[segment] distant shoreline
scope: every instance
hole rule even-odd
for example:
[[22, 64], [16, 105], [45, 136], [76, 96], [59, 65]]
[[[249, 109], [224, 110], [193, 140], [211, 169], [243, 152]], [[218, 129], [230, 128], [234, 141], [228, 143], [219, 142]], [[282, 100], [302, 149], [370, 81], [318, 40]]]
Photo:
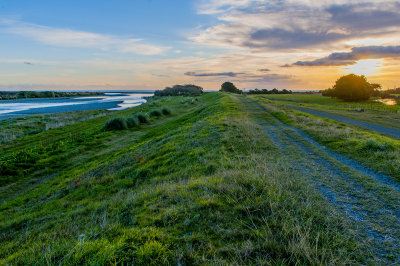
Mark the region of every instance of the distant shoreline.
[[0, 100], [13, 100], [20, 99], [41, 98], [51, 98], [72, 97], [93, 96], [97, 96], [106, 94], [104, 93], [106, 92], [90, 92], [86, 91], [78, 92], [72, 92], [52, 91], [0, 91]]

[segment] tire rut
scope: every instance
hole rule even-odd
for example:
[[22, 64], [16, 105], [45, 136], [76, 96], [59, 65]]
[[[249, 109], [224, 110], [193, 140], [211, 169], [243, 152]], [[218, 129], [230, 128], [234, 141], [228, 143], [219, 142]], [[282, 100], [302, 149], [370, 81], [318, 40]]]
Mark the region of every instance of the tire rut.
[[[400, 185], [390, 177], [376, 173], [354, 161], [329, 150], [312, 139], [304, 132], [299, 129], [285, 124], [270, 114], [268, 110], [258, 103], [254, 101], [242, 99], [242, 103], [256, 116], [256, 120], [284, 155], [291, 159], [296, 170], [311, 178], [311, 182], [316, 186], [322, 195], [349, 218], [358, 225], [362, 225], [362, 232], [372, 242], [377, 254], [384, 259], [387, 255], [399, 254], [400, 224], [399, 195]], [[292, 155], [290, 149], [294, 148], [302, 153], [301, 158]], [[396, 256], [395, 262], [400, 262], [400, 255]], [[390, 193], [393, 197], [386, 197], [384, 192]], [[265, 116], [261, 119], [257, 114], [261, 114]], [[359, 180], [370, 179], [366, 183]]]
[[382, 134], [392, 136], [390, 137], [400, 138], [400, 130], [392, 128], [390, 128], [375, 124], [363, 121], [357, 120], [342, 116], [329, 113], [310, 109], [303, 108], [295, 106], [288, 105], [285, 107], [292, 109], [303, 112], [322, 117], [354, 125], [368, 129], [376, 132]]

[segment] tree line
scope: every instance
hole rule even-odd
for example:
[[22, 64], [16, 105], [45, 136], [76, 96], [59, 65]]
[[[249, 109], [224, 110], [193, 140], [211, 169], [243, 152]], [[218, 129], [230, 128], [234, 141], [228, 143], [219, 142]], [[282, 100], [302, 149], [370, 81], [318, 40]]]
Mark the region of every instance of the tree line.
[[16, 92], [8, 91], [0, 91], [0, 100], [22, 99], [25, 98], [48, 98], [67, 97], [88, 96], [98, 95], [102, 95], [105, 93], [95, 92], [69, 92], [47, 91], [14, 91]]
[[220, 92], [227, 92], [239, 94], [250, 94], [248, 95], [255, 94], [292, 94], [292, 91], [284, 89], [283, 90], [279, 90], [275, 88], [271, 90], [264, 89], [260, 90], [259, 89], [249, 90], [248, 92], [244, 92], [236, 87], [232, 82], [224, 82], [221, 86]]

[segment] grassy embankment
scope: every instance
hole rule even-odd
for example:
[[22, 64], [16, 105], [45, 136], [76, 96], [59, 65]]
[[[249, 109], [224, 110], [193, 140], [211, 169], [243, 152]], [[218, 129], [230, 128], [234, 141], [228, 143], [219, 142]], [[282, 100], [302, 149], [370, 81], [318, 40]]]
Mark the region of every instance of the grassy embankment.
[[373, 123], [387, 127], [392, 128], [400, 129], [400, 105], [394, 105], [392, 106], [377, 102], [373, 99], [366, 102], [346, 102], [339, 99], [314, 95], [293, 94], [291, 95], [263, 95], [258, 97], [260, 97], [268, 99], [279, 105], [289, 105], [308, 108], [343, 116], [362, 121]]
[[[303, 130], [320, 143], [339, 153], [362, 163], [366, 166], [373, 169], [377, 172], [386, 174], [400, 180], [400, 142], [399, 140], [377, 134], [373, 132], [343, 123], [302, 112], [286, 108], [284, 104], [296, 102], [299, 103], [303, 101], [305, 106], [324, 111], [334, 110], [333, 114], [343, 114], [338, 112], [339, 108], [357, 108], [364, 105], [357, 103], [345, 103], [341, 102], [338, 107], [334, 107], [337, 100], [321, 96], [297, 95], [293, 95], [293, 99], [284, 97], [273, 97], [280, 99], [272, 101], [265, 97], [261, 96], [251, 96], [273, 113], [272, 114], [283, 122]], [[400, 106], [391, 107], [383, 106], [383, 104], [374, 103], [374, 108], [380, 111], [366, 111], [360, 114], [366, 116], [362, 118], [369, 122], [375, 122], [379, 120], [376, 116], [380, 116], [380, 112], [386, 117], [385, 120], [380, 119], [381, 124], [388, 122], [394, 126], [400, 127], [400, 115], [391, 111], [400, 109]], [[354, 119], [360, 118], [352, 113], [346, 115]], [[340, 104], [344, 104], [345, 107], [340, 107]], [[343, 113], [347, 112], [343, 109]], [[376, 121], [372, 118], [375, 117]]]
[[[285, 264], [344, 264], [367, 261], [372, 256], [362, 239], [354, 235], [354, 226], [343, 216], [336, 212], [308, 181], [287, 164], [284, 156], [245, 109], [234, 97], [216, 93], [208, 93], [195, 99], [181, 97], [158, 99], [144, 105], [106, 117], [102, 117], [24, 137], [2, 147], [1, 159], [7, 158], [12, 161], [16, 154], [26, 153], [30, 160], [23, 162], [24, 170], [5, 180], [8, 185], [2, 187], [0, 211], [0, 264], [113, 264], [117, 263], [156, 264], [250, 263]], [[127, 117], [140, 112], [145, 113], [168, 106], [173, 112], [171, 116], [152, 117], [150, 123], [128, 130], [105, 132], [101, 128], [110, 117]]]
[[24, 136], [37, 134], [47, 130], [64, 126], [84, 121], [109, 114], [111, 111], [101, 110], [90, 110], [86, 111], [80, 111], [60, 113], [28, 116], [19, 118], [0, 120], [0, 144], [5, 144], [10, 142], [16, 139]]

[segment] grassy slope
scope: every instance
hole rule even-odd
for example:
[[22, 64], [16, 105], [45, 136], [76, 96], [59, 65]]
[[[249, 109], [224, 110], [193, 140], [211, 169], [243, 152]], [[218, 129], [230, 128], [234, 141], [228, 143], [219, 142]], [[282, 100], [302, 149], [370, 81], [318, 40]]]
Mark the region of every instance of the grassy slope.
[[[334, 98], [312, 95], [293, 94], [291, 95], [268, 95], [258, 96], [258, 97], [272, 100], [273, 102], [285, 105], [290, 105], [309, 108], [343, 116], [362, 121], [373, 123], [387, 127], [392, 128], [400, 129], [400, 105], [390, 106], [372, 100], [365, 102], [354, 103], [350, 102], [345, 102]], [[362, 108], [365, 112], [359, 112]]]
[[270, 109], [277, 118], [286, 123], [292, 125], [305, 131], [317, 141], [333, 150], [362, 163], [366, 166], [373, 169], [377, 172], [383, 173], [394, 177], [400, 181], [400, 141], [364, 130], [336, 121], [315, 116], [305, 113], [285, 108], [281, 105], [270, 101], [262, 97], [253, 97], [260, 103]]
[[[99, 129], [107, 118], [99, 118], [23, 138], [5, 148], [3, 156], [21, 149], [28, 145], [34, 149], [40, 140], [46, 139], [46, 145], [58, 145], [79, 131], [79, 141], [66, 144], [57, 154], [38, 159], [47, 170], [31, 169], [18, 181], [23, 184], [30, 179], [52, 177], [19, 194], [18, 189], [3, 191], [0, 209], [0, 264], [10, 263], [27, 264], [80, 264], [84, 262], [92, 264], [137, 263], [178, 263], [189, 264], [216, 263], [321, 264], [330, 263], [335, 264], [361, 262], [367, 257], [359, 256], [363, 250], [362, 244], [356, 242], [349, 223], [331, 209], [330, 205], [300, 176], [287, 165], [284, 158], [259, 127], [232, 96], [208, 93], [192, 105], [181, 97], [148, 104], [119, 113], [120, 116], [168, 105], [175, 112], [172, 117], [159, 119], [139, 129], [104, 133]], [[57, 167], [51, 167], [50, 163], [57, 163]]]
[[108, 114], [111, 112], [104, 110], [90, 110], [86, 111], [81, 111], [40, 115], [29, 116], [21, 118], [10, 119], [0, 120], [0, 145], [8, 143], [20, 137], [37, 134], [44, 131], [54, 128], [56, 128], [75, 123], [79, 122], [84, 121]]

